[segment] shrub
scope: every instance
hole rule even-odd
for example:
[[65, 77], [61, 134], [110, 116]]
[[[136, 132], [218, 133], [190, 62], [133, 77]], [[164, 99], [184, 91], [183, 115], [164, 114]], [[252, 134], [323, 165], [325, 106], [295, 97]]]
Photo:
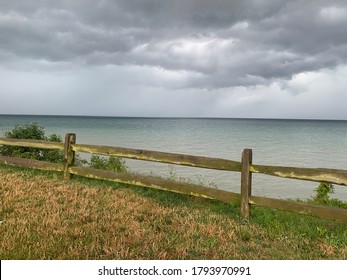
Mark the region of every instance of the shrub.
[[322, 204], [328, 204], [328, 203], [330, 199], [329, 194], [333, 194], [334, 192], [334, 188], [332, 184], [323, 182], [315, 189], [316, 195], [313, 199]]
[[[23, 147], [17, 147], [4, 145], [0, 147], [0, 155], [7, 156], [26, 158], [39, 160], [51, 162], [55, 162], [62, 163], [64, 159], [63, 152], [58, 150], [52, 150], [35, 148]], [[50, 141], [59, 142], [63, 142], [60, 136], [56, 134], [46, 136], [43, 128], [36, 123], [31, 123], [22, 126], [16, 125], [12, 130], [5, 133], [5, 138], [20, 139], [30, 139]]]
[[334, 193], [334, 187], [332, 184], [328, 183], [321, 182], [319, 186], [315, 189], [315, 196], [307, 201], [310, 203], [329, 206], [333, 207], [346, 208], [347, 210], [347, 203], [338, 199], [331, 198], [330, 195]]
[[[57, 150], [41, 149], [35, 148], [21, 147], [9, 146], [5, 145], [0, 147], [0, 155], [4, 156], [25, 158], [58, 163], [64, 163], [64, 155], [63, 151]], [[62, 142], [61, 136], [57, 134], [52, 134], [46, 137], [44, 129], [36, 123], [31, 123], [22, 126], [16, 125], [12, 130], [5, 133], [5, 138], [20, 139], [29, 139], [50, 141], [57, 142]], [[95, 155], [92, 156], [89, 162], [83, 159], [79, 155], [75, 155], [75, 165], [79, 166], [86, 165], [93, 168], [119, 172], [127, 172], [127, 167], [123, 159], [115, 157], [109, 157], [108, 159]]]
[[127, 167], [125, 163], [125, 160], [120, 158], [111, 156], [107, 159], [103, 157], [95, 155], [93, 155], [90, 160], [90, 163], [88, 163], [89, 166], [96, 169], [100, 169], [105, 170], [119, 172], [127, 172]]

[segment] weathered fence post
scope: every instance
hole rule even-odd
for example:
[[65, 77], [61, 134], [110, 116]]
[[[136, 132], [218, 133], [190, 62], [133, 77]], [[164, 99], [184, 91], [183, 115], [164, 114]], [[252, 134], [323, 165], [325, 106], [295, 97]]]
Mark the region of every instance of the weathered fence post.
[[72, 174], [69, 173], [69, 167], [73, 165], [75, 160], [75, 153], [72, 149], [71, 144], [75, 144], [76, 142], [76, 134], [72, 133], [68, 133], [65, 137], [64, 156], [64, 162], [65, 160], [64, 167], [64, 179], [70, 179], [72, 175]]
[[249, 218], [250, 207], [249, 200], [249, 196], [251, 195], [252, 181], [252, 174], [250, 171], [250, 165], [252, 162], [252, 149], [244, 149], [244, 150], [242, 154], [241, 165], [241, 216], [247, 219]]

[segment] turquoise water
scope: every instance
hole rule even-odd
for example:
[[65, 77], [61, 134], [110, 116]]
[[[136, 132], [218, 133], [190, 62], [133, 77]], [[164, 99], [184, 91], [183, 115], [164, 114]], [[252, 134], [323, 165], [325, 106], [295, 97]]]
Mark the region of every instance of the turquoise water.
[[[347, 121], [279, 120], [247, 119], [185, 119], [137, 118], [79, 117], [35, 116], [16, 116], [0, 115], [0, 137], [15, 125], [36, 122], [46, 130], [47, 134], [58, 133], [63, 137], [67, 132], [73, 132], [77, 134], [77, 143], [84, 143], [116, 146], [216, 157], [235, 160], [240, 160], [243, 148], [253, 148], [253, 163], [258, 164], [278, 165], [302, 167], [313, 167], [347, 169]], [[219, 188], [232, 191], [239, 192], [240, 178], [240, 173], [217, 171], [177, 166], [170, 167], [166, 164], [150, 163], [142, 161], [126, 160], [132, 171], [148, 174], [152, 173], [166, 175], [173, 171], [179, 176], [192, 178], [197, 181], [211, 182]], [[253, 178], [254, 194], [272, 197], [289, 198], [307, 198], [313, 195], [318, 183], [278, 178], [264, 175], [255, 174]], [[347, 200], [347, 186], [335, 186], [336, 192], [335, 196], [343, 200]]]

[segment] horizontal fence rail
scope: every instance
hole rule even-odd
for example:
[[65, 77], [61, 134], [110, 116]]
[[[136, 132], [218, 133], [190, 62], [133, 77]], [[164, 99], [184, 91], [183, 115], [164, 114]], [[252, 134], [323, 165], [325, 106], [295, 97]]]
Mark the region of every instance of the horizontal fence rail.
[[309, 204], [303, 202], [299, 202], [287, 200], [262, 197], [254, 196], [250, 196], [249, 204], [256, 205], [265, 207], [274, 208], [287, 211], [296, 212], [302, 214], [306, 214], [316, 216], [327, 219], [335, 220], [347, 223], [347, 209], [337, 208], [333, 207]]
[[[55, 149], [64, 151], [64, 164], [53, 163], [23, 158], [0, 156], [0, 164], [40, 169], [45, 170], [63, 172], [65, 179], [70, 179], [72, 175], [105, 180], [127, 184], [158, 189], [217, 200], [224, 202], [240, 202], [242, 216], [248, 219], [251, 205], [255, 205], [317, 216], [323, 218], [347, 223], [347, 209], [316, 205], [288, 200], [252, 196], [252, 174], [257, 173], [291, 179], [304, 180], [319, 182], [324, 182], [347, 186], [347, 170], [316, 168], [304, 168], [280, 166], [258, 165], [252, 164], [252, 149], [245, 149], [242, 154], [241, 162], [217, 158], [136, 149], [108, 146], [76, 144], [76, 134], [70, 133], [65, 136], [65, 143], [37, 140], [0, 138], [0, 145], [16, 146], [43, 149]], [[241, 172], [241, 188], [240, 194], [189, 183], [179, 182], [152, 176], [148, 176], [130, 173], [122, 173], [75, 166], [74, 161], [76, 152], [94, 154], [165, 163], [196, 167], [219, 170]]]
[[0, 156], [0, 164], [3, 164], [13, 166], [17, 166], [21, 167], [38, 169], [52, 171], [63, 171], [64, 169], [63, 165], [61, 164], [42, 161], [31, 159], [20, 158], [14, 157], [4, 157]]
[[103, 155], [121, 157], [125, 158], [157, 162], [181, 165], [186, 166], [196, 167], [219, 170], [234, 171], [241, 171], [241, 163], [236, 161], [229, 160], [216, 158], [171, 153], [127, 148], [95, 145], [73, 144], [72, 149], [76, 152], [80, 152]]
[[259, 173], [274, 176], [285, 178], [312, 181], [319, 182], [323, 182], [341, 185], [347, 185], [347, 170], [330, 169], [318, 168], [305, 168], [289, 167], [277, 166], [255, 165], [250, 165], [250, 172], [255, 173]]
[[53, 149], [64, 150], [64, 143], [50, 141], [38, 140], [24, 139], [26, 140], [18, 139], [0, 138], [0, 145], [14, 146], [27, 147], [34, 148], [49, 149]]
[[90, 178], [106, 180], [121, 183], [133, 185], [158, 189], [165, 190], [178, 193], [219, 200], [223, 202], [236, 202], [240, 200], [240, 196], [239, 194], [212, 188], [204, 187], [200, 185], [169, 180], [157, 177], [140, 175], [139, 174], [123, 173], [114, 172], [83, 167], [70, 167], [69, 170], [72, 174]]

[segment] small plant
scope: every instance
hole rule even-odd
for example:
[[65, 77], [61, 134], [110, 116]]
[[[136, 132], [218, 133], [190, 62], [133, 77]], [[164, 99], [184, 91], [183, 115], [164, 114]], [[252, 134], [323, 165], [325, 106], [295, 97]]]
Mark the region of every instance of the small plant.
[[338, 199], [331, 198], [330, 195], [334, 193], [334, 187], [333, 185], [329, 183], [321, 182], [319, 186], [315, 189], [315, 196], [307, 201], [310, 203], [329, 206], [335, 207], [346, 208], [347, 208], [347, 203], [342, 201]]
[[323, 204], [328, 204], [331, 198], [330, 199], [329, 194], [333, 194], [334, 192], [334, 187], [332, 184], [323, 182], [321, 183], [320, 183], [319, 187], [315, 189], [316, 195], [314, 198], [314, 200]]
[[125, 163], [125, 160], [120, 158], [111, 156], [107, 159], [103, 157], [95, 155], [93, 155], [90, 160], [90, 163], [88, 163], [89, 167], [97, 169], [107, 170], [108, 171], [123, 172], [127, 172], [127, 167]]
[[214, 182], [205, 180], [200, 174], [197, 178], [186, 178], [178, 175], [175, 169], [172, 165], [170, 165], [168, 166], [169, 170], [169, 176], [165, 178], [172, 181], [175, 181], [185, 183], [194, 184], [206, 187], [218, 189], [217, 184]]

